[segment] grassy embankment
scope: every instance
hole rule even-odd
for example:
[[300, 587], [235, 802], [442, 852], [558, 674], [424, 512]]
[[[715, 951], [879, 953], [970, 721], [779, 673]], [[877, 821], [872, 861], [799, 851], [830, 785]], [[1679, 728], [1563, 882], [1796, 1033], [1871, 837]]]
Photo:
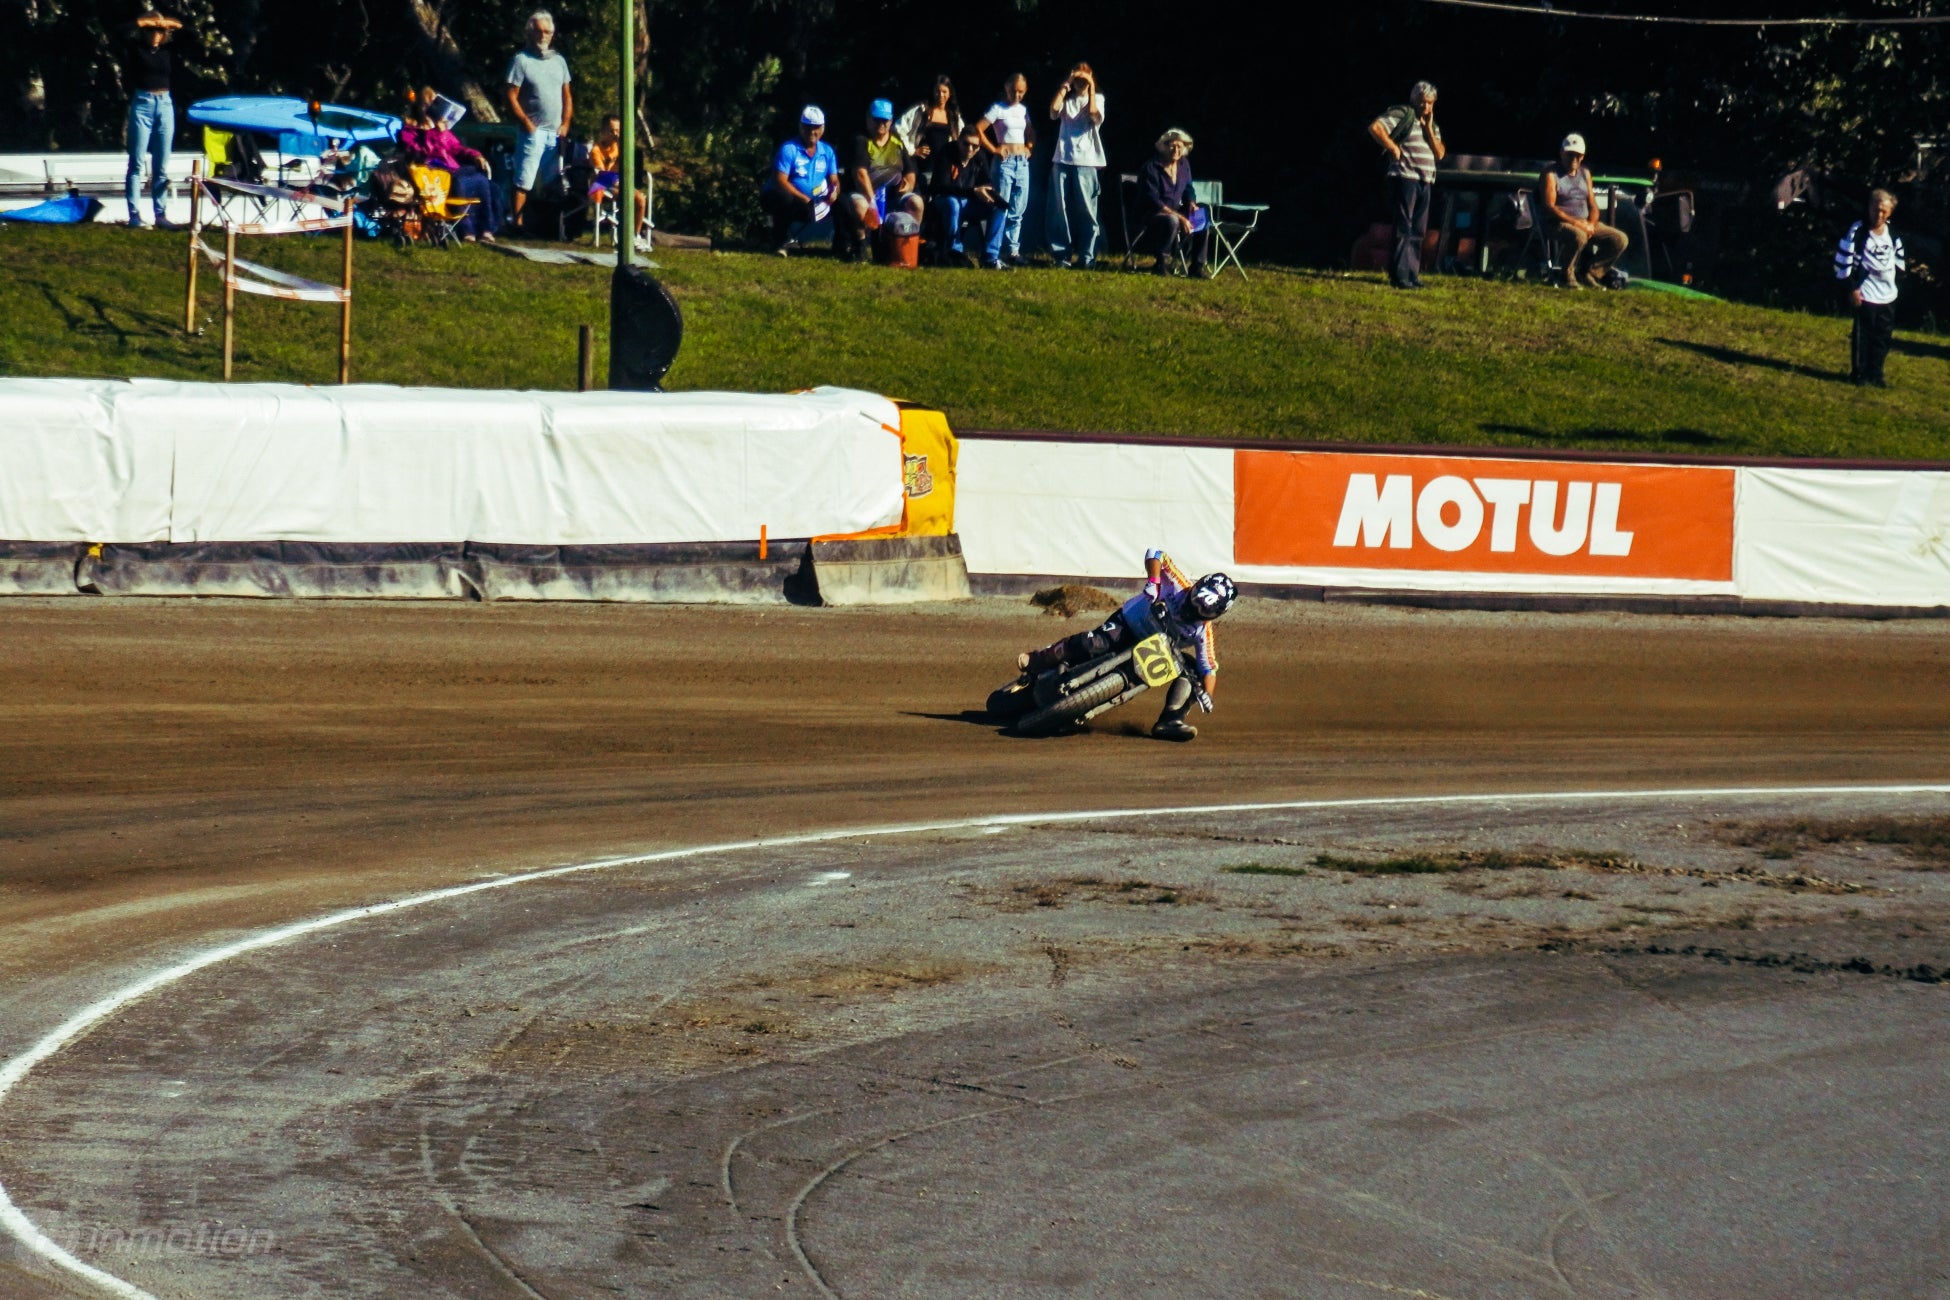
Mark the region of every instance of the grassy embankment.
[[[1429, 444], [1577, 447], [1717, 453], [1950, 459], [1950, 339], [1900, 335], [1886, 392], [1846, 385], [1846, 321], [1637, 291], [1609, 294], [1443, 279], [1423, 295], [1395, 294], [1373, 277], [1255, 266], [1252, 279], [1195, 283], [1102, 273], [931, 271], [901, 273], [807, 257], [660, 251], [661, 274], [686, 307], [688, 336], [671, 387], [781, 390], [821, 384], [858, 386], [943, 407], [957, 425]], [[572, 388], [577, 324], [606, 322], [606, 270], [534, 265], [479, 249], [409, 255], [362, 243], [357, 255], [354, 368], [359, 381], [490, 387]], [[205, 279], [202, 337], [181, 332], [184, 237], [120, 229], [0, 229], [0, 374], [216, 378], [220, 366], [216, 300]], [[333, 308], [241, 299], [238, 377], [322, 382], [333, 375], [337, 321]], [[324, 239], [250, 240], [245, 255], [322, 280], [336, 279], [336, 245]]]

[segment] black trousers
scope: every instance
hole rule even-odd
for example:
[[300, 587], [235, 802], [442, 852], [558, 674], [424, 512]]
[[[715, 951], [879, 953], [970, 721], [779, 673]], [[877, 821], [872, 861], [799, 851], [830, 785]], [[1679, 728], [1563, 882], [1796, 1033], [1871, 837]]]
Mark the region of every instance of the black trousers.
[[1883, 383], [1886, 358], [1892, 346], [1895, 312], [1894, 304], [1873, 304], [1865, 301], [1855, 309], [1854, 322], [1851, 337], [1851, 381], [1858, 383]]
[[796, 224], [813, 222], [813, 204], [809, 201], [792, 198], [768, 185], [760, 191], [761, 207], [770, 215], [772, 223], [772, 242], [775, 247], [783, 247], [788, 241], [791, 229]]
[[[1120, 611], [1097, 628], [1075, 634], [1031, 654], [1029, 669], [1031, 673], [1039, 673], [1059, 666], [1083, 663], [1129, 644], [1132, 639], [1132, 632], [1122, 619]], [[1173, 681], [1166, 690], [1164, 706], [1158, 721], [1162, 723], [1183, 721], [1194, 699], [1193, 685], [1189, 677], [1181, 676]]]
[[1394, 225], [1394, 232], [1389, 269], [1390, 282], [1398, 287], [1420, 283], [1421, 251], [1429, 222], [1432, 186], [1427, 182], [1404, 177], [1391, 176], [1386, 178]]
[[1170, 258], [1184, 245], [1190, 264], [1190, 273], [1195, 276], [1202, 275], [1206, 267], [1210, 227], [1187, 235], [1173, 217], [1158, 211], [1147, 219], [1148, 232], [1158, 248], [1154, 271], [1158, 274], [1169, 274]]

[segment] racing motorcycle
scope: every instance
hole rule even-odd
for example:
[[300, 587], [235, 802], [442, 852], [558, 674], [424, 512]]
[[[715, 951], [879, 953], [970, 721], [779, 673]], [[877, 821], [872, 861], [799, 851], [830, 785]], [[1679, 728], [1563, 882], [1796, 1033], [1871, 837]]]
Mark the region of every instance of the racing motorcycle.
[[1188, 654], [1176, 650], [1161, 624], [1167, 607], [1160, 600], [1125, 610], [1124, 619], [1135, 639], [1129, 644], [1082, 663], [1068, 665], [1021, 677], [991, 693], [987, 703], [988, 716], [1020, 736], [1048, 735], [1119, 706], [1154, 688], [1165, 688], [1183, 675], [1191, 678], [1195, 696], [1203, 712], [1212, 712], [1212, 698], [1198, 682], [1196, 667]]

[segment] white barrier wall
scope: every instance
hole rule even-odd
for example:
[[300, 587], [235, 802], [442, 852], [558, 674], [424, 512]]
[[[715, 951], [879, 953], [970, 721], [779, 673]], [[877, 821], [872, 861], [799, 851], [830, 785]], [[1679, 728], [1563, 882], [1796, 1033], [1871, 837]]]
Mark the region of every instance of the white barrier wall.
[[965, 439], [960, 444], [957, 472], [956, 526], [970, 573], [1112, 576], [1142, 572], [1145, 549], [1162, 545], [1184, 566], [1203, 570], [1226, 566], [1233, 554], [1233, 454], [1230, 450], [1122, 444]]
[[1891, 470], [1754, 469], [1742, 469], [1735, 562], [1741, 594], [1759, 598], [1811, 602], [1925, 606], [1950, 605], [1950, 473]]
[[900, 522], [904, 497], [898, 409], [883, 397], [832, 388], [785, 396], [730, 394], [537, 393], [29, 379], [0, 381], [0, 540], [57, 542], [256, 541], [522, 543], [544, 545], [735, 541], [759, 536], [798, 537], [859, 532]]
[[1243, 582], [1353, 588], [1573, 594], [1715, 595], [1824, 604], [1950, 607], [1950, 472], [1589, 462], [970, 438], [962, 442], [957, 526], [971, 574], [1043, 574], [1120, 580], [1137, 573], [1145, 547], [1162, 545], [1189, 570], [1226, 569]]

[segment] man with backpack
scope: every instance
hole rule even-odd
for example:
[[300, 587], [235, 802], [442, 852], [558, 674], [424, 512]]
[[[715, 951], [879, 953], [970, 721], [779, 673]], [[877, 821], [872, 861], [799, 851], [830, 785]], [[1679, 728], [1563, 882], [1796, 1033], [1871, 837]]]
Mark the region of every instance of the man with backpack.
[[1851, 383], [1885, 388], [1884, 368], [1893, 337], [1898, 272], [1906, 271], [1904, 247], [1889, 225], [1897, 200], [1885, 190], [1877, 189], [1870, 193], [1866, 218], [1853, 224], [1840, 242], [1835, 258], [1835, 277], [1844, 284], [1855, 317], [1851, 337]]
[[1398, 289], [1421, 289], [1420, 270], [1421, 248], [1427, 229], [1437, 165], [1446, 153], [1439, 128], [1433, 118], [1438, 88], [1426, 81], [1418, 81], [1411, 90], [1408, 104], [1391, 107], [1370, 124], [1369, 134], [1389, 157], [1385, 173], [1388, 197], [1394, 220], [1394, 236], [1389, 271], [1391, 284]]

